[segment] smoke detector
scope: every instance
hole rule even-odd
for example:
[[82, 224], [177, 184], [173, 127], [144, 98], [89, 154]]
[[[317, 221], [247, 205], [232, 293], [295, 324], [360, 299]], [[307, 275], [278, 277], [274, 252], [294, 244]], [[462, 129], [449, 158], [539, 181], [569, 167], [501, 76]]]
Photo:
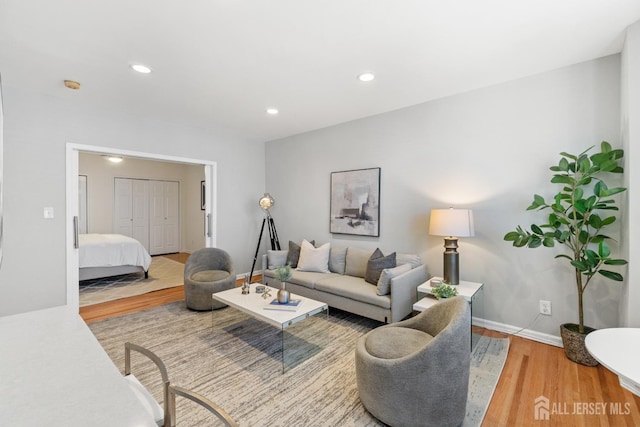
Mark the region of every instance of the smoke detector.
[[64, 80], [64, 85], [68, 88], [74, 90], [79, 90], [80, 88], [80, 83], [70, 80]]

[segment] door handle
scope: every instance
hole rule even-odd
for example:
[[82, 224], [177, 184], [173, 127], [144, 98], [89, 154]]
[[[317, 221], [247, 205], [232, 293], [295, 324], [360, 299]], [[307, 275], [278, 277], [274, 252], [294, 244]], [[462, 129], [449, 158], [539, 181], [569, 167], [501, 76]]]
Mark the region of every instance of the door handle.
[[211, 215], [210, 213], [206, 215], [206, 237], [211, 237], [212, 233], [211, 232]]
[[79, 249], [79, 220], [78, 216], [74, 216], [73, 219], [73, 223], [74, 231], [73, 229], [74, 235], [74, 247], [75, 249]]

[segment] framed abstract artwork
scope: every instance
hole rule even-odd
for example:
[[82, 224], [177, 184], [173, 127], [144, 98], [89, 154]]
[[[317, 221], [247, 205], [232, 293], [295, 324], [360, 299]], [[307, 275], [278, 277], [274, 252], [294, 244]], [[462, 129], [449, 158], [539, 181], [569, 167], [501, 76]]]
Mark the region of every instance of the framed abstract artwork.
[[330, 233], [346, 234], [379, 237], [379, 233], [380, 197], [380, 167], [336, 172], [331, 172]]

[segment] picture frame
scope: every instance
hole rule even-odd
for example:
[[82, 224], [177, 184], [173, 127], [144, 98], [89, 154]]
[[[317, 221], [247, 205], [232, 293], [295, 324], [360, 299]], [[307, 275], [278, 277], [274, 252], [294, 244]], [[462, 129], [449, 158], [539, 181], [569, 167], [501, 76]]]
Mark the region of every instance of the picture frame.
[[381, 167], [373, 168], [331, 172], [330, 195], [330, 232], [334, 234], [344, 234], [379, 237], [380, 231], [380, 185]]
[[205, 187], [205, 181], [201, 181], [201, 186], [200, 190], [201, 198], [201, 210], [203, 210], [204, 211], [206, 206]]

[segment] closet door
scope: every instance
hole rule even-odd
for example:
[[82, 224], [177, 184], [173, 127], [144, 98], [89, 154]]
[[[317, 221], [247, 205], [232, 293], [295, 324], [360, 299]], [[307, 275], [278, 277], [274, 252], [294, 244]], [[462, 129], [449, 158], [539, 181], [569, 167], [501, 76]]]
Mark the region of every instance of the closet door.
[[122, 178], [115, 178], [114, 197], [114, 233], [136, 238], [149, 252], [149, 185], [147, 180]]
[[131, 200], [132, 210], [131, 214], [132, 222], [132, 232], [131, 236], [137, 240], [149, 251], [149, 192], [148, 187], [150, 183], [146, 180], [134, 179], [132, 182], [132, 196]]
[[150, 220], [150, 255], [179, 252], [179, 183], [170, 181], [150, 181], [149, 184], [150, 204], [149, 202], [150, 210], [149, 214]]
[[132, 237], [133, 233], [133, 221], [132, 214], [133, 210], [132, 205], [132, 194], [133, 188], [131, 179], [115, 178], [114, 185], [114, 233]]
[[86, 234], [88, 231], [87, 206], [87, 175], [79, 175], [79, 187], [78, 191], [79, 197], [79, 205], [78, 216], [79, 220], [78, 231], [81, 234]]

